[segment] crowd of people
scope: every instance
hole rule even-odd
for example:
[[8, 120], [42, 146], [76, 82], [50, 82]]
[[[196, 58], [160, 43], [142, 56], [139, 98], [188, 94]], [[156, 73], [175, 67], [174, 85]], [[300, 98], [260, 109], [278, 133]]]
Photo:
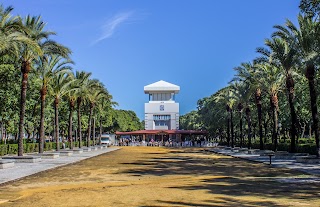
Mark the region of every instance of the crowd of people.
[[215, 142], [206, 141], [208, 140], [204, 139], [196, 138], [198, 139], [194, 139], [181, 141], [180, 142], [175, 140], [169, 139], [165, 141], [159, 140], [151, 139], [148, 141], [136, 139], [120, 139], [118, 143], [119, 146], [153, 146], [153, 147], [157, 146], [162, 147], [160, 146], [171, 147], [207, 147], [216, 146], [219, 144]]

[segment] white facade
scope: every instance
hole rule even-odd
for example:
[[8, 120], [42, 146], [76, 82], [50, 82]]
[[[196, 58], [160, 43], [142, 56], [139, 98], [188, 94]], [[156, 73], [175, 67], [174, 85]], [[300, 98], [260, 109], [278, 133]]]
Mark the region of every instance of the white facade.
[[179, 93], [181, 87], [161, 80], [152, 84], [145, 86], [144, 89], [145, 94], [149, 94], [149, 102], [145, 104], [145, 130], [164, 130], [179, 129], [179, 103], [175, 103], [175, 94]]

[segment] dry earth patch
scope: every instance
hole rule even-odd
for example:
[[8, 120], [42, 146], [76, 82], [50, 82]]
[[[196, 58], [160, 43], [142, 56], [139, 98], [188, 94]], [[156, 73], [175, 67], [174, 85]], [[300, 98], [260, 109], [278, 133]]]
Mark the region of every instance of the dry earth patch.
[[170, 149], [155, 147], [123, 147], [122, 149], [66, 166], [40, 173], [0, 187], [0, 206], [21, 206], [25, 207], [46, 206], [182, 206], [265, 206], [320, 206], [320, 183], [286, 183], [276, 182], [277, 179], [301, 177], [308, 177], [308, 175], [287, 169], [270, 167], [264, 164], [249, 162], [239, 159], [209, 153], [200, 148], [176, 149]]

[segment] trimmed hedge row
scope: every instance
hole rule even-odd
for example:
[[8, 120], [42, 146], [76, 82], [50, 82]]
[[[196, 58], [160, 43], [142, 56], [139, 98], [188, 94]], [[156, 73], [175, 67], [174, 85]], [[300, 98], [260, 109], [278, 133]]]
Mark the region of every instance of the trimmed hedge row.
[[[296, 149], [297, 153], [308, 153], [312, 155], [316, 155], [317, 153], [316, 144], [314, 143], [305, 143], [301, 144], [298, 144]], [[278, 147], [277, 150], [280, 151], [290, 151], [290, 142], [285, 142], [287, 143], [278, 143]], [[274, 150], [274, 144], [270, 143], [266, 143], [265, 145], [264, 143], [264, 149], [269, 150]], [[258, 149], [260, 148], [260, 144], [257, 142], [253, 143], [252, 144], [252, 149]], [[219, 145], [227, 146], [227, 142], [220, 142]], [[235, 146], [239, 146], [241, 145], [237, 142], [236, 141]], [[244, 143], [243, 147], [247, 147], [247, 143]]]
[[[3, 156], [9, 154], [18, 154], [18, 144], [3, 144], [1, 145], [0, 146], [0, 156]], [[38, 143], [27, 143], [23, 145], [24, 150], [22, 151], [25, 153], [29, 153], [38, 152], [39, 148], [39, 147]], [[44, 151], [48, 151], [55, 150], [56, 148], [56, 143], [54, 142], [45, 142], [44, 145]], [[74, 147], [78, 147], [79, 146], [79, 142], [74, 142]], [[69, 148], [69, 144], [67, 141], [65, 144], [66, 149], [67, 148]], [[84, 140], [82, 143], [82, 146], [86, 146], [86, 142]], [[62, 149], [62, 143], [60, 143], [60, 149]], [[91, 141], [90, 145], [92, 146], [93, 142]]]
[[[298, 146], [297, 144], [296, 151], [298, 153], [308, 153], [314, 155], [318, 154], [317, 153], [316, 146], [315, 144], [299, 144]], [[279, 143], [278, 146], [277, 150], [280, 151], [286, 151], [290, 152], [290, 144], [286, 143]], [[269, 150], [274, 150], [274, 144], [270, 143], [264, 145], [264, 149]], [[252, 148], [259, 149], [260, 147], [260, 145], [256, 143], [252, 145]]]

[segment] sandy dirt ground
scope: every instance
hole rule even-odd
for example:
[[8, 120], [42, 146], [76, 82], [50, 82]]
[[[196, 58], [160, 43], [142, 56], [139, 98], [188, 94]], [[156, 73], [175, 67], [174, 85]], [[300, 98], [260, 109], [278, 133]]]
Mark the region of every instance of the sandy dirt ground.
[[119, 150], [73, 164], [44, 172], [4, 185], [0, 186], [0, 206], [31, 207], [90, 206], [207, 206], [211, 207], [222, 206], [243, 206], [247, 207], [260, 206], [308, 206], [313, 207], [320, 206], [320, 183], [296, 183], [278, 182], [285, 178], [291, 180], [295, 178], [308, 178], [309, 175], [286, 169], [274, 168], [264, 164], [256, 163], [210, 153], [202, 149], [170, 149], [155, 147], [124, 147]]

